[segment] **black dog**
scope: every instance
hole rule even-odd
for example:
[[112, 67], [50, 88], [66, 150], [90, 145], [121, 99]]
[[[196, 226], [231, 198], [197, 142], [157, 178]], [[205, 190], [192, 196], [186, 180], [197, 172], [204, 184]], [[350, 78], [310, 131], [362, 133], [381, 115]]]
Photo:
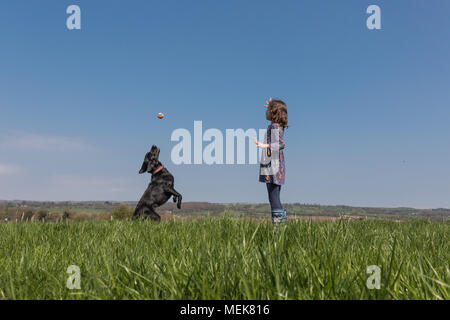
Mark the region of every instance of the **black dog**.
[[150, 151], [146, 155], [142, 167], [139, 172], [140, 174], [147, 172], [152, 174], [151, 182], [138, 203], [132, 218], [134, 220], [139, 218], [148, 219], [159, 222], [161, 218], [154, 210], [168, 201], [171, 196], [173, 196], [173, 201], [177, 203], [178, 210], [181, 208], [182, 195], [173, 188], [174, 184], [174, 178], [170, 172], [165, 168], [158, 159], [159, 157], [160, 150], [157, 146], [153, 145]]

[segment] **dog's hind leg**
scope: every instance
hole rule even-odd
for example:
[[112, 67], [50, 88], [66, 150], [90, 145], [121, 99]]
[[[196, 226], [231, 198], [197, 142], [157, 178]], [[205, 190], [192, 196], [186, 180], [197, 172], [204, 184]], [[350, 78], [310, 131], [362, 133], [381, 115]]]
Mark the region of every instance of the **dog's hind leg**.
[[160, 222], [161, 220], [160, 214], [156, 213], [155, 208], [157, 206], [151, 206], [144, 212], [145, 216], [145, 219], [149, 219], [155, 222]]
[[135, 220], [141, 217], [142, 216], [142, 212], [144, 208], [138, 204], [132, 216], [132, 220]]

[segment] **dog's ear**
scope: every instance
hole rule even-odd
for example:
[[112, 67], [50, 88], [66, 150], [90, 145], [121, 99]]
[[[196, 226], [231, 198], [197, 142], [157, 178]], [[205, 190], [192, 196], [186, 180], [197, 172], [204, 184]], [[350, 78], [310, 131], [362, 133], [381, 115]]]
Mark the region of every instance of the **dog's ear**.
[[144, 161], [141, 168], [139, 172], [139, 174], [142, 174], [146, 172], [148, 167], [148, 161], [144, 160]]
[[147, 172], [150, 158], [150, 152], [147, 152], [145, 156], [144, 161], [139, 172], [139, 174], [141, 174]]

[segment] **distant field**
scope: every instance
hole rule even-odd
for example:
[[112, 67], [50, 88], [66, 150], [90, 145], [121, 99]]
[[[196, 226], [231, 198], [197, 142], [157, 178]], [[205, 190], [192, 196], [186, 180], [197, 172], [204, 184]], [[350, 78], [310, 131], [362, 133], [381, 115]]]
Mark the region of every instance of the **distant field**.
[[[97, 208], [81, 207], [72, 207], [69, 209], [73, 212], [80, 212], [97, 213], [101, 213], [106, 212], [104, 211], [106, 210]], [[59, 211], [62, 209], [60, 208], [56, 207], [52, 207], [47, 210], [50, 212], [55, 211]]]
[[[54, 222], [60, 220], [63, 214], [67, 212], [67, 220], [102, 220], [109, 219], [113, 211], [122, 205], [126, 206], [133, 212], [137, 202], [84, 201], [78, 202], [71, 201], [53, 202], [18, 201], [0, 201], [0, 221], [29, 221], [35, 214], [39, 221]], [[430, 209], [398, 208], [364, 207], [354, 207], [342, 205], [325, 205], [292, 203], [283, 205], [292, 219], [299, 218], [321, 218], [331, 220], [342, 217], [352, 219], [382, 219], [402, 221], [411, 220], [420, 220], [424, 219], [441, 222], [450, 222], [450, 209], [440, 208]], [[216, 217], [227, 216], [243, 217], [257, 219], [270, 217], [270, 208], [268, 203], [259, 204], [255, 203], [245, 203], [226, 204], [202, 202], [184, 202], [180, 211], [175, 204], [170, 201], [156, 210], [160, 213], [179, 216], [180, 218], [206, 216]]]
[[[424, 221], [395, 222], [378, 220], [356, 221], [292, 221], [285, 227], [277, 229], [267, 222], [246, 221], [242, 219], [221, 218], [176, 222], [172, 221], [154, 224], [148, 222], [106, 221], [59, 223], [0, 223], [0, 298], [5, 299], [450, 299], [450, 224]], [[81, 290], [70, 290], [66, 288], [68, 265], [78, 265], [81, 270]], [[365, 270], [370, 264], [381, 267], [381, 289], [369, 290], [366, 285], [368, 275]]]

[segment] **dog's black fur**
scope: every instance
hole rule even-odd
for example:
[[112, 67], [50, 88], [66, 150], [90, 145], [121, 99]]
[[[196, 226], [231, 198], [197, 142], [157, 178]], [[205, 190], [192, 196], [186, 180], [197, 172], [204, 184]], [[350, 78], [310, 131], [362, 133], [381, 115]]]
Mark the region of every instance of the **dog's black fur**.
[[177, 204], [178, 209], [181, 209], [182, 195], [174, 189], [174, 178], [170, 172], [165, 167], [154, 174], [152, 173], [163, 165], [158, 161], [160, 150], [157, 146], [153, 145], [150, 151], [146, 155], [139, 173], [141, 174], [147, 172], [152, 174], [151, 182], [138, 203], [132, 218], [133, 220], [141, 218], [144, 219], [150, 219], [154, 221], [159, 222], [161, 218], [154, 210], [165, 203], [173, 196], [173, 201], [178, 203]]

